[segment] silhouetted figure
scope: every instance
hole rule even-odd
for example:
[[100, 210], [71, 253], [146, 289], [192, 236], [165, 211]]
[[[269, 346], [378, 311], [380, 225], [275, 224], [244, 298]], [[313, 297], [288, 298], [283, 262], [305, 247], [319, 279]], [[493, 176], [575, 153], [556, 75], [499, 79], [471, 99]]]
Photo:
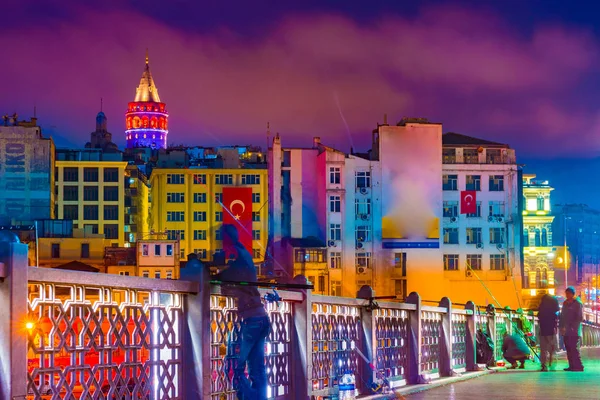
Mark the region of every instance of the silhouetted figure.
[[[264, 350], [265, 342], [270, 330], [270, 322], [257, 287], [251, 286], [230, 286], [225, 289], [225, 293], [237, 298], [238, 315], [241, 320], [241, 341], [238, 362], [234, 370], [234, 385], [239, 400], [267, 400], [267, 380], [264, 362], [265, 355]], [[237, 229], [234, 225], [224, 224], [221, 229], [222, 237], [228, 236], [237, 253], [237, 258], [229, 262], [229, 266], [216, 277], [222, 281], [257, 282], [257, 275], [252, 257], [244, 245], [240, 243]], [[245, 375], [244, 371], [247, 365], [249, 380]]]
[[504, 337], [502, 346], [503, 356], [511, 365], [508, 369], [513, 369], [517, 368], [517, 362], [521, 362], [519, 368], [524, 369], [525, 361], [530, 354], [530, 350], [529, 348], [521, 336], [517, 334], [509, 334], [507, 333]]
[[540, 358], [542, 369], [544, 372], [553, 367], [553, 360], [558, 346], [557, 337], [557, 333], [558, 320], [560, 309], [558, 301], [553, 295], [545, 294], [542, 298], [538, 311], [540, 343]]
[[575, 288], [571, 286], [566, 289], [565, 293], [566, 299], [563, 304], [559, 322], [560, 332], [563, 338], [568, 360], [569, 366], [565, 371], [578, 371], [580, 372], [584, 370], [581, 360], [579, 348], [582, 334], [583, 310], [583, 305], [579, 299], [575, 297]]

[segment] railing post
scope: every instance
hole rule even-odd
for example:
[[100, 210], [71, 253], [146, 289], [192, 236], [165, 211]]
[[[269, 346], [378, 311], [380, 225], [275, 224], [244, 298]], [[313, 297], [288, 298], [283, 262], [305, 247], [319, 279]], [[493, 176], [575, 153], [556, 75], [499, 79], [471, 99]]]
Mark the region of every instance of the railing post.
[[489, 304], [486, 309], [486, 311], [488, 318], [488, 328], [490, 337], [494, 345], [494, 364], [497, 360], [497, 350], [498, 342], [497, 338], [496, 321], [496, 312], [495, 307], [491, 304]]
[[[308, 289], [297, 291], [304, 292], [302, 303], [293, 302], [293, 321], [291, 337], [294, 338], [291, 352], [292, 358], [290, 378], [290, 390], [291, 398], [298, 399], [307, 399], [312, 391], [312, 306], [312, 291]], [[299, 274], [293, 279], [293, 283], [307, 284], [307, 278]]]
[[452, 335], [452, 301], [447, 297], [443, 297], [440, 302], [439, 307], [447, 308], [447, 312], [442, 317], [440, 344], [438, 366], [439, 364], [439, 374], [443, 377], [447, 377], [456, 375], [452, 368], [452, 354], [453, 350]]
[[416, 306], [416, 310], [412, 311], [409, 311], [409, 317], [408, 336], [407, 340], [408, 348], [407, 377], [407, 382], [410, 384], [419, 384], [426, 383], [427, 379], [422, 374], [421, 368], [422, 354], [421, 348], [422, 338], [422, 328], [421, 299], [418, 293], [412, 292], [406, 299], [406, 304], [412, 304]]
[[469, 310], [472, 312], [466, 316], [467, 320], [466, 327], [466, 347], [465, 351], [466, 363], [466, 371], [475, 371], [479, 370], [476, 360], [476, 306], [472, 301], [468, 301], [465, 305], [465, 310]]
[[210, 399], [211, 391], [211, 331], [210, 298], [211, 294], [210, 285], [210, 273], [209, 268], [204, 266], [197, 258], [188, 256], [187, 267], [181, 270], [181, 279], [200, 283], [200, 292], [196, 294], [186, 294], [184, 304], [185, 319], [183, 326], [183, 346], [184, 352], [182, 356], [183, 366], [182, 392], [185, 399]]
[[25, 326], [27, 316], [28, 270], [27, 245], [19, 243], [18, 237], [11, 233], [4, 233], [0, 238], [0, 263], [3, 263], [6, 277], [0, 282], [0, 400], [25, 399], [27, 395], [27, 334]]
[[[376, 351], [376, 325], [373, 314], [373, 307], [368, 306], [366, 307], [361, 307], [361, 318], [363, 330], [363, 345], [361, 350], [374, 366], [376, 363], [375, 357]], [[363, 286], [357, 294], [357, 298], [368, 300], [376, 296], [374, 290], [369, 286]], [[370, 376], [369, 382], [372, 382], [373, 372], [367, 362], [359, 364], [363, 366], [358, 372], [363, 376]], [[363, 393], [370, 390], [364, 381], [358, 382], [357, 378], [357, 384], [362, 394]]]

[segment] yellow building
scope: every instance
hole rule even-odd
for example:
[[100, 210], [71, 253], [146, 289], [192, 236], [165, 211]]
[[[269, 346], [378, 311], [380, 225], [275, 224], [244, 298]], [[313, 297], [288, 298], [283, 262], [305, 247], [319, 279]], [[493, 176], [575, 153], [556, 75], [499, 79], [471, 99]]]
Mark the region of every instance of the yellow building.
[[127, 162], [120, 161], [120, 153], [103, 154], [101, 150], [88, 149], [73, 151], [57, 151], [55, 171], [56, 219], [62, 219], [73, 220], [73, 227], [83, 229], [88, 234], [104, 234], [105, 238], [110, 240], [110, 245], [125, 246], [125, 186], [124, 181]]
[[133, 247], [117, 248], [106, 248], [105, 262], [107, 273], [129, 276], [136, 276], [159, 279], [179, 279], [180, 273], [179, 241], [174, 240], [148, 239], [138, 241]]
[[166, 233], [169, 240], [180, 239], [180, 257], [193, 252], [197, 254], [199, 259], [206, 261], [211, 260], [223, 247], [219, 232], [223, 219], [223, 208], [220, 201], [223, 187], [228, 186], [252, 187], [253, 233], [253, 258], [256, 264], [264, 260], [267, 241], [268, 218], [267, 195], [267, 169], [190, 169], [158, 168], [153, 170], [150, 178], [151, 196], [151, 206], [150, 218], [152, 231], [158, 233]]
[[523, 248], [524, 262], [523, 297], [527, 307], [536, 307], [542, 295], [547, 293], [555, 295], [555, 264], [560, 264], [562, 255], [553, 244], [552, 231], [552, 224], [554, 217], [551, 212], [550, 194], [553, 189], [547, 181], [535, 180], [535, 175], [523, 174], [523, 194], [524, 198], [523, 221]]
[[96, 235], [85, 232], [81, 229], [77, 229], [73, 231], [73, 237], [42, 237], [38, 239], [39, 265], [41, 267], [53, 268], [74, 262], [83, 263], [98, 269], [98, 272], [105, 272], [104, 263], [104, 259], [105, 247], [110, 246], [110, 240], [103, 237], [103, 235]]
[[341, 284], [337, 286], [330, 285], [330, 276], [327, 261], [327, 248], [326, 244], [316, 237], [309, 237], [300, 239], [292, 238], [287, 241], [287, 257], [293, 257], [293, 259], [287, 261], [293, 263], [293, 276], [304, 275], [314, 286], [313, 294], [316, 294], [341, 296]]
[[150, 195], [149, 182], [144, 173], [135, 165], [127, 165], [125, 172], [125, 178], [124, 182], [125, 186], [125, 211], [124, 215], [125, 223], [124, 229], [125, 235], [125, 247], [135, 247], [137, 240], [143, 238], [145, 233], [150, 231], [150, 223], [149, 219], [150, 207], [149, 199]]

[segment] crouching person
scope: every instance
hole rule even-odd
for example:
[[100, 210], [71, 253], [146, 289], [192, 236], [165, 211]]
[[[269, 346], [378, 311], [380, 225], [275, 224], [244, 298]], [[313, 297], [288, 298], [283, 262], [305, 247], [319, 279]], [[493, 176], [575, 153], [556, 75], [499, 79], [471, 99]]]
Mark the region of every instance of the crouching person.
[[[530, 350], [529, 348], [521, 336], [516, 334], [511, 334], [506, 333], [504, 337], [502, 348], [503, 356], [507, 362], [511, 364], [510, 369], [516, 369], [517, 367], [524, 370], [525, 360], [530, 356]], [[519, 367], [517, 363], [520, 363]]]

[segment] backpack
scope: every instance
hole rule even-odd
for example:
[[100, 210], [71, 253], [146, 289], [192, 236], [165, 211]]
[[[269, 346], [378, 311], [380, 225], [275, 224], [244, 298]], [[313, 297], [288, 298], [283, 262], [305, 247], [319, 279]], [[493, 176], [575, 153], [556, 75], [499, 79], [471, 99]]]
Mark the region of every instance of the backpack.
[[494, 364], [494, 344], [492, 340], [487, 333], [482, 330], [477, 330], [476, 337], [476, 360], [477, 364], [484, 364], [490, 366]]

